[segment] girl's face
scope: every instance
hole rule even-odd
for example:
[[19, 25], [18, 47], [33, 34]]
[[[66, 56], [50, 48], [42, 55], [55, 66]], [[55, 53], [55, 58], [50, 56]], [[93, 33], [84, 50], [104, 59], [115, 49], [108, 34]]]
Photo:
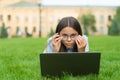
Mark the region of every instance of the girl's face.
[[78, 34], [78, 32], [74, 29], [73, 28], [68, 26], [68, 27], [63, 28], [60, 32], [60, 36], [62, 36], [62, 42], [65, 46], [67, 48], [72, 48], [73, 47], [75, 43], [75, 39]]

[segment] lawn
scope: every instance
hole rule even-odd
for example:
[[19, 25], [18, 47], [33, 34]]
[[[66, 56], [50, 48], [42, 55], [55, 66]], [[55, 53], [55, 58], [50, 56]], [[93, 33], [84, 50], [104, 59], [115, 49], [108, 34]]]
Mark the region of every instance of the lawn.
[[[43, 79], [40, 72], [40, 68], [39, 55], [44, 49], [46, 45], [46, 42], [47, 38], [14, 38], [10, 39], [0, 39], [0, 80], [43, 80]], [[98, 76], [94, 75], [80, 76], [75, 77], [67, 75], [63, 77], [60, 79], [59, 78], [55, 78], [55, 80], [91, 80], [120, 80], [120, 76], [119, 78], [120, 72], [120, 46], [119, 39], [120, 41], [120, 36], [89, 36], [89, 43], [90, 51], [96, 51], [101, 52], [101, 60], [100, 69], [100, 73]], [[48, 80], [53, 80], [49, 78]]]

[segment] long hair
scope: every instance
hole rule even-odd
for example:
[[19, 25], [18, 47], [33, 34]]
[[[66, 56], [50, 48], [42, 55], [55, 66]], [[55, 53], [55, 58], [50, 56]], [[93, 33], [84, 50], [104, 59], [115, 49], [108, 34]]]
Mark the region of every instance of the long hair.
[[[80, 25], [78, 21], [76, 21], [78, 20], [73, 17], [65, 17], [61, 19], [56, 28], [56, 33], [60, 33], [62, 29], [69, 26], [70, 27], [71, 27], [78, 32], [78, 34], [82, 36], [82, 30]], [[61, 45], [59, 52], [66, 52], [67, 50], [64, 44], [62, 42]], [[76, 43], [73, 47], [73, 52], [78, 52]]]

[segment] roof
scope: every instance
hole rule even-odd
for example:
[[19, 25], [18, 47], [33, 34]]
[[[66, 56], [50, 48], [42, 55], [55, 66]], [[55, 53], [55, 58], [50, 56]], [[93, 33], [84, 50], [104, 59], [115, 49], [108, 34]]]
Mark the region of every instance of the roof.
[[120, 0], [40, 0], [42, 4], [42, 5], [47, 6], [57, 6], [55, 5], [60, 6], [87, 6], [85, 5], [90, 6], [99, 6], [112, 7], [110, 6], [116, 7], [120, 6]]
[[30, 3], [30, 2], [21, 1], [14, 4], [8, 5], [5, 7], [36, 7], [34, 8], [39, 7], [39, 4]]
[[51, 8], [49, 7], [58, 8], [62, 8], [60, 7], [67, 8], [74, 8], [72, 7], [76, 8], [74, 7], [81, 8], [87, 8], [85, 7], [90, 8], [117, 8], [114, 6], [96, 6], [92, 5], [94, 6], [89, 5], [85, 5], [73, 6], [68, 6], [64, 5], [66, 6], [56, 5], [43, 5], [40, 7], [47, 7]]

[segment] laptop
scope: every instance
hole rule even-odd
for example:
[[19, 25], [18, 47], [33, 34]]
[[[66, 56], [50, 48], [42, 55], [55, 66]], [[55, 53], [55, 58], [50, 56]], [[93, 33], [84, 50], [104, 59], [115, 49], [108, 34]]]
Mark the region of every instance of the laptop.
[[100, 63], [100, 59], [101, 53], [99, 52], [86, 52], [88, 53], [84, 52], [82, 53], [74, 52], [70, 53], [66, 52], [61, 52], [63, 53], [41, 53], [40, 56], [40, 61], [41, 75], [44, 76], [53, 76], [60, 77], [65, 75], [66, 74], [74, 76], [86, 75], [91, 74], [99, 74]]

